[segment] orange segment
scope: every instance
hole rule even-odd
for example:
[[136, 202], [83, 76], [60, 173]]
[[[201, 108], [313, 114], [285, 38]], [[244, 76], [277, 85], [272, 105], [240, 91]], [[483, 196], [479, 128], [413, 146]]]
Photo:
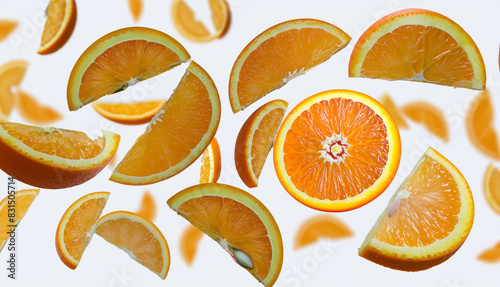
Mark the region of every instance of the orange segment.
[[192, 265], [197, 252], [199, 242], [202, 238], [204, 233], [199, 229], [192, 225], [188, 225], [182, 234], [180, 242], [180, 251], [183, 258], [188, 265]]
[[0, 122], [0, 168], [6, 173], [27, 184], [43, 188], [66, 188], [80, 184], [89, 180], [99, 173], [113, 157], [118, 147], [120, 136], [116, 134], [103, 130], [103, 136], [95, 140], [90, 139], [85, 133], [81, 132], [50, 127], [45, 128], [7, 122]]
[[13, 20], [9, 20], [3, 19], [1, 20], [0, 21], [0, 41], [2, 41], [6, 39], [18, 26], [18, 22]]
[[274, 100], [262, 106], [253, 113], [246, 121], [241, 128], [236, 141], [235, 150], [235, 165], [240, 177], [248, 187], [257, 187], [259, 178], [268, 155], [272, 148], [276, 134], [287, 109], [288, 103], [281, 100]]
[[28, 62], [21, 60], [14, 60], [16, 61], [11, 61], [0, 66], [0, 121], [7, 121], [15, 104], [15, 94], [13, 90], [18, 88], [22, 81], [26, 72], [28, 66]]
[[389, 112], [378, 102], [369, 96], [349, 90], [332, 90], [316, 94], [299, 103], [287, 116], [279, 129], [274, 146], [274, 166], [280, 182], [290, 195], [303, 204], [312, 208], [325, 211], [344, 211], [357, 208], [373, 200], [386, 189], [394, 177], [400, 161], [401, 147], [398, 129]]
[[152, 223], [136, 214], [125, 211], [117, 211], [108, 214], [100, 218], [97, 224], [96, 233], [110, 243], [123, 250], [133, 259], [149, 269], [163, 279], [166, 279], [170, 264], [170, 254], [167, 242], [159, 229]]
[[491, 208], [500, 215], [500, 171], [493, 164], [489, 164], [484, 176], [483, 183], [483, 190], [487, 201]]
[[76, 23], [77, 13], [75, 0], [50, 0], [45, 12], [46, 12], [47, 17], [42, 35], [41, 43], [37, 53], [43, 55], [52, 53], [57, 51], [65, 44], [72, 34]]
[[310, 69], [324, 62], [348, 44], [351, 39], [348, 35], [334, 25], [316, 19], [295, 19], [278, 24], [264, 31], [248, 44], [239, 55], [231, 71], [229, 87], [229, 95], [232, 109], [235, 114], [272, 91], [281, 87], [294, 78], [305, 73]]
[[26, 92], [18, 88], [16, 103], [17, 109], [21, 116], [27, 121], [33, 124], [43, 125], [52, 123], [62, 119], [62, 115], [56, 110], [48, 106], [43, 105], [40, 103], [32, 96]]
[[154, 29], [139, 27], [130, 27], [117, 30], [106, 35], [97, 40], [88, 48], [84, 52], [77, 61], [70, 75], [67, 91], [68, 107], [72, 110], [76, 110], [104, 96], [122, 91], [128, 87], [142, 81], [160, 74], [190, 59], [189, 55], [182, 45], [168, 35]]
[[398, 108], [388, 93], [386, 93], [381, 96], [380, 101], [380, 102], [390, 113], [397, 125], [399, 129], [408, 129], [408, 125], [406, 121]]
[[391, 80], [408, 80], [481, 90], [485, 89], [486, 75], [483, 59], [476, 45], [470, 36], [457, 24], [448, 18], [435, 12], [421, 9], [405, 9], [390, 14], [380, 19], [365, 31], [356, 44], [351, 55], [349, 66], [349, 76]]
[[167, 102], [152, 120], [144, 133], [135, 143], [115, 169], [110, 179], [120, 183], [133, 185], [150, 184], [170, 178], [183, 170], [195, 161], [207, 147], [215, 134], [220, 120], [220, 101], [216, 87], [209, 75], [197, 64], [193, 61], [188, 68], [177, 88]]
[[152, 195], [149, 191], [146, 191], [143, 196], [141, 201], [140, 206], [137, 212], [138, 215], [152, 222], [153, 222], [156, 216], [157, 210], [156, 203]]
[[107, 103], [97, 102], [92, 104], [93, 108], [102, 116], [112, 121], [123, 124], [131, 125], [142, 124], [150, 122], [154, 115], [159, 112], [162, 107], [166, 102], [163, 100], [158, 100], [154, 101], [150, 101], [131, 103]]
[[359, 255], [378, 264], [391, 268], [408, 271], [416, 271], [430, 268], [443, 262], [452, 256], [464, 242], [471, 230], [474, 217], [474, 204], [471, 191], [465, 179], [458, 169], [444, 157], [433, 149], [429, 148], [391, 199], [387, 207], [382, 213], [363, 243], [359, 250]]
[[500, 242], [499, 242], [494, 246], [492, 247], [487, 249], [480, 254], [477, 258], [479, 258], [477, 259], [486, 263], [496, 263], [500, 262]]
[[315, 216], [305, 221], [300, 227], [295, 238], [294, 247], [296, 250], [315, 243], [324, 238], [333, 239], [339, 239], [353, 236], [353, 232], [351, 230], [343, 221], [336, 217], [326, 214]]
[[449, 136], [448, 125], [445, 117], [443, 113], [440, 109], [429, 103], [421, 101], [417, 101], [415, 102], [409, 103], [401, 108], [404, 114], [409, 118], [417, 123], [419, 123], [426, 127], [429, 132], [434, 135], [446, 142], [449, 140]]
[[221, 172], [221, 154], [219, 145], [215, 137], [214, 137], [210, 143], [210, 144], [205, 150], [202, 155], [202, 165], [200, 171], [200, 183], [211, 183], [209, 182], [215, 183], [219, 179]]
[[190, 187], [178, 193], [169, 199], [167, 203], [172, 209], [221, 245], [233, 258], [236, 262], [247, 270], [260, 282], [265, 286], [272, 286], [278, 277], [281, 270], [283, 255], [283, 249], [280, 231], [272, 215], [263, 204], [254, 197], [246, 192], [232, 186], [214, 183], [208, 183]]
[[57, 228], [56, 235], [56, 249], [59, 256], [63, 263], [71, 269], [75, 269], [78, 265], [86, 248], [94, 234], [97, 222], [107, 202], [109, 196], [109, 192], [97, 192], [95, 193], [87, 194], [76, 201], [69, 207], [62, 217]]
[[129, 8], [135, 22], [139, 21], [140, 18], [143, 10], [143, 1], [141, 0], [128, 0]]
[[500, 151], [497, 133], [494, 124], [494, 115], [493, 104], [488, 89], [478, 95], [474, 102], [472, 104], [467, 112], [465, 121], [467, 133], [469, 138], [475, 147], [485, 155], [497, 160], [500, 160]]

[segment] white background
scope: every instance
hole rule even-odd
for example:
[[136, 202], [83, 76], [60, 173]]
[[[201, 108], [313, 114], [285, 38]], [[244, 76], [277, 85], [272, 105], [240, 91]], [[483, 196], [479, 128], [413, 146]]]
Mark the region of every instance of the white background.
[[[500, 3], [493, 1], [431, 1], [393, 0], [362, 1], [236, 0], [229, 1], [232, 14], [231, 26], [225, 38], [206, 44], [196, 44], [185, 39], [174, 29], [170, 14], [170, 1], [145, 0], [144, 12], [138, 24], [133, 22], [126, 0], [101, 1], [97, 0], [77, 1], [78, 19], [73, 36], [61, 50], [51, 55], [41, 56], [36, 53], [42, 32], [45, 1], [34, 0], [14, 1], [0, 0], [0, 18], [17, 19], [21, 24], [10, 39], [0, 43], [0, 64], [15, 59], [27, 59], [30, 64], [21, 88], [62, 113], [65, 118], [54, 125], [59, 127], [85, 131], [92, 136], [98, 135], [101, 128], [121, 134], [122, 138], [118, 152], [119, 159], [123, 157], [134, 141], [144, 130], [145, 126], [124, 126], [102, 119], [89, 105], [76, 112], [69, 112], [66, 101], [66, 87], [69, 74], [76, 60], [87, 47], [102, 35], [122, 27], [137, 25], [155, 28], [171, 35], [184, 45], [194, 60], [207, 70], [217, 84], [222, 104], [222, 119], [216, 136], [222, 151], [222, 174], [220, 182], [231, 184], [248, 191], [261, 200], [273, 214], [281, 230], [285, 254], [282, 272], [275, 286], [463, 286], [498, 286], [498, 265], [483, 264], [476, 259], [477, 255], [500, 240], [500, 218], [487, 204], [483, 195], [482, 178], [487, 166], [491, 161], [472, 146], [465, 132], [464, 114], [477, 91], [417, 83], [348, 78], [347, 73], [349, 55], [360, 34], [377, 19], [393, 11], [405, 8], [425, 8], [444, 14], [458, 23], [472, 36], [484, 57], [488, 77], [487, 86], [492, 92], [496, 113], [500, 110], [498, 35]], [[379, 98], [383, 92], [388, 92], [399, 106], [415, 100], [425, 100], [441, 108], [446, 114], [450, 128], [450, 140], [447, 144], [430, 136], [425, 129], [415, 124], [408, 130], [401, 130], [403, 153], [397, 177], [385, 193], [369, 204], [356, 210], [335, 215], [345, 221], [355, 233], [355, 237], [330, 243], [330, 249], [318, 244], [298, 251], [292, 249], [295, 233], [303, 221], [320, 213], [302, 205], [290, 197], [277, 181], [271, 156], [265, 164], [258, 187], [249, 191], [235, 172], [233, 157], [235, 139], [242, 124], [252, 112], [267, 101], [280, 98], [289, 101], [289, 110], [303, 99], [318, 92], [337, 88], [352, 89]], [[185, 265], [178, 250], [180, 235], [188, 223], [169, 209], [165, 202], [175, 193], [198, 182], [200, 165], [198, 161], [183, 172], [171, 179], [145, 187], [126, 186], [108, 181], [112, 169], [107, 168], [87, 183], [65, 190], [42, 190], [18, 228], [18, 280], [7, 279], [5, 249], [0, 255], [0, 286], [204, 286], [259, 286], [258, 282], [244, 270], [236, 265], [218, 245], [205, 236], [202, 240], [192, 267]], [[410, 273], [387, 269], [359, 257], [357, 249], [388, 200], [429, 144], [447, 157], [463, 172], [473, 191], [476, 207], [474, 227], [463, 247], [448, 261], [427, 271]], [[263, 30], [282, 21], [304, 17], [316, 18], [332, 23], [347, 32], [353, 39], [347, 47], [325, 63], [315, 68], [236, 115], [231, 112], [227, 94], [230, 71], [236, 58], [245, 45]], [[95, 235], [76, 270], [70, 270], [59, 259], [55, 249], [54, 237], [59, 220], [69, 205], [85, 194], [97, 191], [110, 191], [111, 195], [103, 214], [118, 210], [136, 211], [145, 190], [152, 191], [159, 210], [155, 222], [166, 238], [170, 247], [172, 264], [165, 282], [128, 257], [125, 253]], [[158, 87], [146, 91], [140, 84], [108, 100], [125, 101], [168, 98], [184, 71], [185, 65], [152, 80]], [[7, 175], [0, 171], [0, 198], [7, 194]], [[204, 19], [209, 19], [205, 1], [198, 0], [196, 9]], [[11, 121], [24, 122], [15, 111]], [[19, 182], [18, 189], [30, 187]], [[500, 117], [497, 113], [496, 124], [500, 128]]]

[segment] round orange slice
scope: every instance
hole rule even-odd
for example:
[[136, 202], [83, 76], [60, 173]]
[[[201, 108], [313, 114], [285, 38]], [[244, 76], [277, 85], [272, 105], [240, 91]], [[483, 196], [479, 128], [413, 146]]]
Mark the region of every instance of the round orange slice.
[[390, 113], [397, 125], [399, 129], [408, 129], [408, 125], [402, 114], [400, 110], [392, 99], [388, 93], [386, 93], [382, 95], [380, 99], [380, 103], [385, 106]]
[[204, 233], [199, 229], [192, 225], [188, 225], [182, 234], [180, 242], [180, 251], [183, 258], [188, 265], [192, 265], [198, 249], [199, 242], [202, 238]]
[[39, 125], [44, 125], [52, 123], [62, 119], [62, 115], [58, 111], [53, 108], [49, 106], [44, 105], [40, 103], [32, 96], [26, 92], [18, 88], [16, 95], [16, 107], [18, 111], [22, 118], [31, 123]]
[[13, 20], [1, 19], [0, 22], [0, 42], [6, 39], [18, 26], [18, 22]]
[[6, 173], [27, 184], [42, 188], [57, 189], [71, 187], [88, 181], [100, 172], [113, 157], [118, 147], [120, 136], [116, 134], [102, 130], [103, 136], [92, 141], [85, 133], [81, 132], [50, 127], [38, 127], [8, 122], [0, 122], [0, 168]]
[[373, 200], [385, 190], [394, 178], [399, 164], [401, 153], [401, 143], [397, 126], [390, 114], [383, 105], [365, 94], [348, 90], [332, 90], [316, 94], [299, 103], [287, 116], [279, 129], [274, 146], [274, 166], [280, 182], [290, 195], [303, 204], [312, 208], [325, 211], [345, 211], [357, 208]]
[[300, 227], [295, 238], [294, 247], [296, 250], [315, 243], [324, 238], [331, 239], [340, 239], [354, 236], [351, 230], [343, 221], [338, 218], [328, 214], [321, 214], [313, 217], [305, 221]]
[[391, 199], [387, 207], [382, 213], [359, 249], [359, 255], [378, 264], [395, 269], [407, 271], [415, 271], [424, 270], [440, 264], [450, 258], [462, 245], [466, 239], [472, 227], [474, 216], [474, 204], [471, 191], [465, 179], [459, 170], [448, 160], [432, 148], [428, 148], [422, 157]]
[[200, 171], [200, 183], [215, 183], [219, 179], [221, 172], [221, 154], [219, 145], [215, 137], [214, 137], [207, 148], [205, 150], [202, 155], [202, 165]]
[[267, 94], [281, 87], [294, 78], [305, 73], [310, 69], [324, 62], [347, 45], [351, 39], [347, 34], [332, 24], [314, 19], [295, 19], [278, 24], [264, 31], [250, 42], [242, 51], [236, 60], [231, 72], [229, 86], [229, 97], [233, 113], [239, 112]]
[[16, 101], [15, 98], [15, 93], [14, 89], [18, 88], [22, 81], [26, 72], [28, 66], [28, 62], [23, 60], [15, 60], [4, 64], [0, 66], [0, 121], [7, 121], [11, 113]]
[[53, 53], [60, 49], [68, 40], [72, 34], [76, 23], [77, 13], [75, 0], [50, 0], [50, 1], [45, 11], [47, 16], [43, 32], [40, 46], [37, 52], [42, 55]]
[[154, 101], [150, 101], [131, 103], [107, 103], [97, 102], [92, 104], [93, 108], [102, 116], [112, 121], [122, 124], [133, 125], [142, 124], [150, 122], [154, 115], [159, 112], [162, 107], [166, 102], [163, 100], [158, 100]]
[[208, 183], [190, 187], [181, 191], [169, 199], [167, 203], [171, 208], [218, 243], [235, 261], [249, 272], [264, 286], [272, 286], [277, 279], [281, 270], [283, 258], [283, 246], [280, 231], [273, 217], [266, 207], [254, 197], [241, 189], [227, 185], [215, 183]]
[[445, 16], [432, 11], [420, 9], [404, 9], [390, 14], [377, 21], [363, 33], [356, 44], [351, 55], [349, 66], [349, 76], [377, 79], [415, 81], [480, 90], [484, 90], [486, 81], [486, 74], [483, 59], [480, 52], [475, 43], [463, 28]]
[[110, 192], [97, 192], [85, 195], [73, 203], [67, 210], [62, 217], [58, 225], [56, 232], [56, 249], [59, 256], [63, 263], [71, 269], [75, 269], [78, 265], [87, 246], [91, 240], [95, 232], [96, 225], [107, 202]]
[[496, 213], [500, 214], [500, 171], [493, 164], [489, 164], [484, 176], [483, 183], [483, 188], [486, 200], [490, 206]]
[[429, 132], [442, 140], [446, 142], [449, 141], [449, 134], [448, 125], [445, 117], [443, 113], [440, 109], [433, 105], [427, 102], [421, 101], [415, 101], [405, 105], [401, 108], [404, 114], [409, 118], [415, 122], [421, 124], [426, 127]]
[[180, 43], [166, 34], [157, 30], [141, 27], [130, 27], [117, 30], [102, 37], [85, 50], [75, 64], [71, 72], [67, 89], [67, 97], [69, 109], [76, 110], [104, 96], [122, 91], [128, 87], [142, 81], [160, 74], [190, 59], [189, 54]]
[[170, 265], [170, 254], [168, 245], [161, 231], [152, 223], [136, 214], [125, 211], [117, 211], [108, 214], [100, 218], [97, 224], [96, 233], [104, 239], [127, 253], [130, 257], [156, 274], [162, 279], [166, 278]]
[[189, 66], [177, 88], [167, 102], [151, 121], [143, 135], [138, 138], [132, 147], [114, 170], [110, 179], [123, 184], [136, 185], [150, 184], [164, 180], [177, 174], [193, 163], [202, 153], [210, 143], [216, 132], [219, 124], [221, 110], [219, 96], [215, 85], [209, 75], [197, 64], [193, 61]]
[[287, 109], [288, 103], [282, 100], [274, 100], [262, 106], [253, 113], [246, 121], [241, 128], [236, 141], [235, 150], [235, 166], [240, 177], [247, 186], [251, 188], [258, 186], [258, 178], [259, 178], [268, 155], [272, 148], [276, 134]]

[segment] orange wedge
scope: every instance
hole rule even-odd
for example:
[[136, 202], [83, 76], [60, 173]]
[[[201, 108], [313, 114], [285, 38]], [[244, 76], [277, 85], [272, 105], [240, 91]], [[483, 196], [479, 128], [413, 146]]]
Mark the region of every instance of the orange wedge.
[[440, 264], [448, 259], [459, 249], [466, 239], [472, 227], [474, 216], [474, 204], [471, 191], [465, 179], [458, 169], [447, 159], [432, 148], [428, 148], [409, 175], [391, 199], [387, 207], [382, 213], [366, 238], [359, 250], [359, 255], [378, 264], [395, 269], [409, 271], [415, 271], [424, 270]]
[[204, 233], [199, 229], [192, 225], [188, 225], [182, 234], [180, 242], [180, 251], [183, 258], [188, 265], [192, 265], [197, 252], [199, 242], [203, 236]]
[[42, 105], [32, 96], [26, 92], [18, 88], [17, 93], [16, 106], [18, 111], [23, 118], [27, 121], [33, 124], [42, 125], [49, 124], [57, 121], [62, 119], [62, 115], [58, 111], [54, 109], [49, 106]]
[[115, 169], [110, 179], [123, 184], [136, 185], [150, 184], [164, 180], [177, 174], [186, 168], [198, 158], [210, 143], [216, 132], [220, 119], [220, 100], [216, 87], [209, 75], [197, 64], [193, 61], [189, 66], [177, 88], [167, 102], [151, 121], [143, 135], [138, 138], [132, 147]]
[[472, 104], [467, 112], [465, 121], [467, 133], [470, 140], [476, 148], [478, 148], [483, 154], [496, 160], [500, 160], [500, 151], [497, 133], [494, 124], [494, 115], [493, 104], [488, 90], [480, 93]]
[[28, 66], [28, 62], [21, 60], [14, 60], [16, 61], [11, 61], [0, 66], [0, 121], [7, 121], [15, 104], [15, 94], [13, 90], [19, 87], [23, 79]]
[[295, 19], [278, 24], [266, 30], [256, 37], [245, 47], [236, 60], [231, 72], [229, 86], [229, 96], [232, 109], [234, 113], [239, 112], [267, 94], [281, 87], [294, 78], [305, 73], [310, 69], [324, 62], [347, 45], [351, 39], [347, 34], [335, 26], [319, 20], [311, 19]]
[[55, 52], [61, 48], [68, 40], [72, 34], [76, 23], [77, 13], [75, 0], [50, 0], [50, 1], [46, 9], [46, 13], [47, 17], [42, 35], [41, 43], [37, 53], [43, 55]]
[[[7, 186], [7, 190], [8, 194], [0, 203], [0, 252], [8, 241], [10, 237], [10, 232], [15, 229], [12, 225], [17, 227], [20, 222], [23, 218], [31, 205], [39, 193], [39, 189], [35, 189], [21, 190], [14, 193], [15, 189], [13, 189], [9, 186]], [[14, 217], [9, 217], [10, 214], [14, 214]], [[15, 209], [14, 213], [11, 209]]]
[[207, 148], [205, 150], [202, 155], [202, 165], [200, 171], [200, 183], [211, 183], [209, 182], [215, 183], [219, 179], [221, 172], [221, 154], [219, 145], [215, 137], [214, 137]]
[[215, 183], [207, 183], [190, 187], [181, 191], [169, 199], [167, 203], [171, 208], [218, 243], [237, 263], [248, 271], [261, 283], [265, 286], [272, 286], [277, 279], [281, 270], [283, 258], [283, 246], [280, 231], [273, 217], [266, 207], [254, 197], [241, 189], [227, 185]]
[[435, 12], [421, 9], [404, 9], [390, 14], [380, 19], [365, 31], [356, 44], [351, 55], [349, 66], [349, 76], [390, 80], [407, 80], [480, 90], [484, 90], [486, 81], [486, 75], [484, 63], [480, 52], [472, 39], [463, 28], [448, 18]]
[[339, 239], [343, 238], [352, 237], [353, 233], [349, 227], [340, 219], [331, 215], [325, 214], [321, 214], [313, 217], [305, 221], [300, 227], [295, 238], [294, 247], [296, 250], [315, 243], [321, 239], [325, 238], [332, 239]]
[[128, 87], [142, 81], [160, 74], [190, 59], [189, 55], [182, 45], [168, 35], [154, 29], [139, 27], [130, 27], [117, 30], [102, 37], [85, 50], [75, 64], [71, 72], [67, 89], [67, 99], [70, 110], [76, 110], [104, 96], [122, 91]]
[[18, 26], [18, 22], [13, 20], [9, 20], [4, 19], [0, 20], [0, 41], [2, 41], [6, 39], [17, 27]]
[[0, 167], [4, 172], [29, 185], [44, 188], [54, 189], [71, 187], [80, 184], [89, 180], [99, 173], [113, 157], [118, 147], [120, 136], [116, 134], [103, 130], [103, 136], [95, 140], [90, 139], [85, 133], [81, 132], [50, 127], [38, 127], [8, 122], [0, 122]]
[[71, 269], [75, 269], [78, 265], [87, 246], [91, 240], [94, 234], [97, 222], [107, 202], [110, 192], [97, 192], [85, 195], [73, 203], [67, 210], [62, 217], [57, 228], [56, 235], [56, 249], [59, 256], [63, 263]]
[[483, 190], [487, 201], [491, 208], [500, 215], [500, 171], [493, 164], [489, 164], [484, 176], [483, 183]]
[[134, 125], [138, 124], [142, 124], [150, 122], [154, 115], [159, 112], [162, 107], [165, 103], [165, 100], [157, 100], [155, 101], [150, 101], [131, 103], [102, 103], [100, 102], [92, 104], [93, 108], [102, 116], [110, 120], [121, 124]]
[[140, 18], [143, 10], [143, 1], [141, 0], [128, 0], [129, 8], [132, 14], [134, 21], [138, 22]]
[[499, 242], [492, 247], [487, 249], [480, 254], [477, 258], [478, 258], [478, 260], [488, 263], [496, 263], [500, 262], [500, 242]]
[[166, 279], [170, 264], [170, 254], [167, 242], [159, 229], [152, 223], [136, 214], [125, 211], [117, 211], [108, 214], [100, 218], [97, 224], [96, 233], [108, 242], [125, 251], [130, 257], [156, 274], [162, 279]]
[[399, 129], [408, 129], [408, 125], [406, 121], [398, 108], [388, 93], [386, 93], [382, 95], [380, 99], [380, 103], [386, 107], [386, 108], [390, 113], [397, 125]]
[[138, 210], [136, 213], [140, 216], [152, 222], [153, 222], [156, 216], [157, 210], [156, 204], [154, 199], [152, 195], [149, 191], [146, 191], [143, 196]]
[[288, 103], [281, 100], [274, 100], [262, 106], [253, 113], [246, 121], [240, 130], [236, 141], [235, 150], [235, 166], [240, 177], [247, 186], [251, 188], [258, 186], [258, 180], [268, 155], [272, 148], [276, 134], [287, 109]]
[[429, 103], [422, 101], [417, 101], [415, 102], [409, 103], [402, 107], [401, 109], [406, 116], [415, 122], [421, 124], [432, 134], [446, 142], [449, 141], [449, 136], [448, 125], [445, 117], [443, 113], [440, 109]]
[[376, 100], [364, 94], [348, 90], [332, 90], [316, 94], [299, 103], [287, 116], [280, 127], [274, 145], [274, 166], [280, 182], [290, 195], [306, 206], [323, 211], [345, 211], [357, 208], [375, 199], [387, 188], [395, 176], [401, 156], [401, 144], [398, 129], [389, 112]]

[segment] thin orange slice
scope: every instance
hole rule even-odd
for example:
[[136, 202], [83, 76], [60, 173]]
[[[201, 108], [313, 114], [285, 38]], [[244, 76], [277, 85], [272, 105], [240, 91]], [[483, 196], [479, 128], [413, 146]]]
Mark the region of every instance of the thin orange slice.
[[420, 9], [404, 9], [390, 14], [377, 21], [363, 33], [356, 44], [351, 55], [349, 66], [349, 76], [390, 80], [407, 80], [480, 90], [484, 90], [486, 81], [486, 74], [483, 59], [479, 50], [472, 39], [463, 28], [445, 16], [432, 11]]
[[170, 254], [168, 245], [161, 231], [152, 223], [136, 214], [125, 211], [117, 211], [108, 214], [100, 218], [97, 224], [96, 233], [104, 239], [127, 253], [130, 257], [156, 274], [162, 279], [166, 279], [170, 264]]
[[54, 189], [71, 187], [80, 184], [89, 180], [99, 173], [113, 157], [118, 147], [120, 136], [116, 134], [103, 130], [103, 137], [93, 140], [88, 137], [85, 133], [81, 132], [50, 127], [38, 127], [8, 122], [0, 122], [0, 167], [4, 172], [29, 185], [44, 188]]
[[352, 237], [353, 233], [349, 227], [340, 219], [331, 215], [325, 214], [321, 214], [313, 217], [305, 221], [300, 227], [295, 238], [294, 247], [296, 250], [315, 243], [321, 239], [325, 238], [332, 239], [339, 239], [343, 238]]
[[474, 216], [474, 204], [471, 191], [465, 179], [458, 169], [447, 159], [432, 148], [428, 148], [425, 153], [391, 199], [387, 207], [382, 213], [366, 238], [359, 250], [359, 255], [378, 264], [395, 269], [409, 271], [417, 271], [427, 269], [446, 261], [459, 249], [466, 239], [472, 227]]
[[46, 13], [47, 17], [42, 35], [41, 43], [37, 53], [43, 55], [55, 52], [61, 48], [68, 40], [72, 34], [76, 23], [77, 13], [75, 0], [50, 0], [50, 1], [46, 9]]
[[246, 121], [240, 130], [236, 141], [235, 150], [235, 166], [240, 177], [249, 188], [257, 187], [259, 178], [268, 155], [272, 148], [276, 134], [287, 109], [288, 103], [282, 100], [274, 100], [262, 106], [253, 113]]
[[143, 8], [143, 0], [128, 0], [129, 8], [135, 22], [139, 21], [140, 18], [142, 14]]
[[476, 148], [478, 148], [483, 154], [496, 160], [500, 160], [500, 150], [497, 133], [494, 124], [494, 115], [493, 104], [488, 90], [480, 93], [472, 104], [467, 112], [465, 121], [467, 133], [470, 140]]
[[221, 172], [221, 154], [219, 145], [215, 137], [214, 137], [207, 148], [205, 150], [202, 155], [202, 165], [200, 171], [200, 183], [215, 183], [219, 179]]
[[401, 156], [401, 144], [398, 129], [389, 112], [376, 100], [364, 94], [348, 90], [332, 90], [316, 94], [299, 103], [287, 116], [280, 127], [274, 145], [274, 166], [280, 182], [290, 195], [306, 206], [323, 211], [344, 211], [357, 208], [375, 199], [387, 188], [395, 176]]
[[149, 191], [146, 191], [143, 196], [138, 210], [136, 213], [142, 217], [152, 222], [153, 222], [156, 216], [157, 210], [156, 203], [153, 196], [152, 195]]
[[[15, 229], [23, 218], [31, 205], [39, 193], [39, 189], [32, 189], [22, 190], [15, 192], [15, 189], [10, 186], [7, 186], [7, 190], [8, 194], [0, 203], [0, 252], [8, 241], [10, 237], [10, 232]], [[9, 215], [13, 215], [15, 217], [10, 217]], [[14, 209], [14, 212], [11, 211]]]
[[486, 200], [490, 206], [496, 213], [500, 214], [500, 170], [496, 168], [493, 164], [489, 164], [484, 176], [483, 183], [483, 188]]
[[73, 203], [67, 210], [62, 217], [58, 225], [56, 233], [56, 249], [59, 256], [63, 263], [71, 269], [75, 269], [78, 265], [87, 246], [91, 240], [94, 234], [97, 222], [107, 202], [110, 192], [97, 192], [85, 195]]
[[237, 263], [248, 271], [261, 283], [265, 286], [272, 286], [277, 279], [281, 270], [283, 258], [283, 246], [280, 231], [273, 217], [266, 207], [254, 197], [241, 189], [227, 185], [215, 183], [208, 183], [190, 187], [181, 191], [169, 199], [167, 203], [171, 208], [218, 243], [226, 250]]
[[97, 102], [92, 104], [93, 108], [102, 116], [112, 121], [122, 124], [133, 125], [142, 124], [150, 122], [154, 115], [159, 112], [162, 107], [166, 102], [163, 100], [157, 100], [153, 101], [149, 101], [130, 103], [107, 103]]
[[401, 109], [406, 116], [415, 122], [421, 124], [432, 134], [446, 142], [449, 141], [449, 136], [448, 125], [445, 117], [443, 113], [440, 109], [429, 103], [422, 101], [416, 101], [404, 105]]
[[229, 86], [229, 96], [232, 109], [234, 113], [239, 112], [267, 94], [281, 87], [294, 78], [305, 73], [310, 69], [324, 62], [347, 45], [351, 39], [347, 34], [335, 26], [323, 21], [312, 19], [295, 19], [278, 24], [266, 30], [256, 37], [245, 47], [236, 60], [231, 72]]
[[136, 185], [150, 184], [164, 180], [177, 174], [186, 168], [198, 158], [210, 143], [216, 132], [220, 119], [220, 100], [216, 87], [209, 75], [197, 64], [193, 61], [189, 66], [177, 88], [167, 102], [151, 121], [143, 135], [138, 138], [132, 147], [115, 169], [110, 179], [123, 184]]
[[477, 256], [478, 260], [488, 263], [496, 263], [500, 262], [500, 242], [498, 242], [492, 247], [487, 249]]
[[187, 265], [192, 265], [198, 249], [199, 242], [202, 238], [204, 233], [199, 229], [192, 225], [188, 225], [182, 234], [180, 242], [180, 251], [183, 258]]
[[2, 41], [6, 39], [18, 26], [18, 22], [13, 20], [1, 19], [0, 22], [0, 41]]
[[32, 96], [26, 92], [18, 88], [17, 93], [16, 106], [18, 111], [23, 119], [33, 124], [44, 125], [52, 123], [62, 119], [62, 115], [58, 111], [51, 107], [43, 105], [40, 103]]
[[28, 62], [23, 60], [14, 60], [16, 61], [11, 61], [0, 66], [0, 121], [7, 121], [10, 115], [15, 104], [15, 93], [14, 89], [18, 88], [22, 81], [26, 72], [28, 66]]
[[406, 121], [401, 113], [399, 108], [396, 105], [388, 93], [384, 93], [381, 97], [380, 99], [380, 103], [386, 107], [386, 108], [390, 113], [397, 125], [399, 129], [408, 129], [408, 125]]
[[190, 59], [188, 52], [176, 40], [160, 31], [148, 28], [138, 27], [130, 27], [117, 30], [103, 36], [86, 49], [77, 61], [71, 72], [67, 89], [67, 99], [70, 110], [76, 110], [104, 96], [122, 91], [128, 87], [142, 81], [160, 74]]

